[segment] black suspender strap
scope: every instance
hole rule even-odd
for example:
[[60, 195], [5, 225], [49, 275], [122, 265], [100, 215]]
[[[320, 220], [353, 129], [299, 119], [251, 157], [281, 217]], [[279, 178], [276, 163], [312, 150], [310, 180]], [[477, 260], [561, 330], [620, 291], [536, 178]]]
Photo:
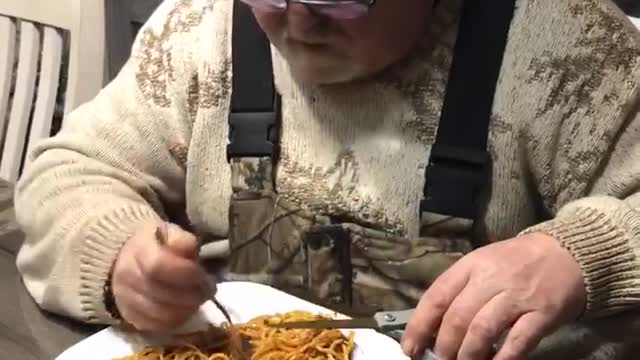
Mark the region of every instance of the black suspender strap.
[[[420, 214], [431, 213], [474, 221], [479, 214], [482, 203], [482, 193], [488, 185], [490, 173], [490, 158], [486, 148], [490, 120], [496, 86], [500, 71], [516, 0], [501, 0], [483, 1], [465, 0], [438, 131], [426, 170], [424, 196], [420, 204]], [[273, 75], [270, 43], [256, 21], [249, 7], [236, 0], [234, 6], [232, 45], [233, 77], [227, 155], [228, 160], [235, 157], [277, 157], [280, 114], [280, 97], [276, 90]]]
[[229, 143], [227, 147], [227, 160], [236, 157], [277, 157], [277, 152], [280, 112], [280, 98], [276, 90], [273, 76], [272, 61], [270, 43], [266, 36], [257, 23], [251, 9], [239, 1], [234, 1], [232, 45], [232, 64], [233, 70], [231, 104], [231, 109], [228, 121], [229, 125]]
[[515, 0], [494, 0], [488, 1], [466, 0], [463, 5], [459, 31], [438, 130], [425, 175], [424, 197], [420, 205], [420, 214], [431, 213], [475, 221], [481, 211], [483, 191], [487, 190], [490, 179], [490, 157], [487, 150], [487, 140], [496, 86], [499, 77], [511, 22], [515, 11]]

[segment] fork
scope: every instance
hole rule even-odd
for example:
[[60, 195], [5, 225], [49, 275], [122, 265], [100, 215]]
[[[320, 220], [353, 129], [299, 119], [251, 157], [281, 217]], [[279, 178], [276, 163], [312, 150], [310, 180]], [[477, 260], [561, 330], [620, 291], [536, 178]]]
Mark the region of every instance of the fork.
[[[231, 319], [230, 315], [224, 306], [216, 299], [215, 294], [213, 288], [209, 283], [205, 281], [204, 285], [208, 295], [209, 300], [213, 302], [213, 303], [223, 315], [231, 327], [233, 327], [233, 323]], [[163, 222], [163, 225], [156, 228], [155, 234], [155, 238], [159, 245], [164, 246], [167, 244], [167, 235], [168, 231], [167, 226], [165, 222]]]
[[[208, 297], [223, 315], [229, 324], [230, 341], [232, 342], [232, 359], [245, 360], [247, 359], [247, 354], [249, 351], [250, 346], [247, 339], [242, 336], [234, 327], [233, 321], [231, 319], [230, 315], [226, 309], [216, 298], [213, 288], [209, 283], [205, 281], [204, 285], [208, 295]], [[165, 246], [167, 243], [167, 237], [168, 231], [166, 222], [163, 222], [163, 225], [156, 228], [155, 235], [156, 240], [160, 246]]]

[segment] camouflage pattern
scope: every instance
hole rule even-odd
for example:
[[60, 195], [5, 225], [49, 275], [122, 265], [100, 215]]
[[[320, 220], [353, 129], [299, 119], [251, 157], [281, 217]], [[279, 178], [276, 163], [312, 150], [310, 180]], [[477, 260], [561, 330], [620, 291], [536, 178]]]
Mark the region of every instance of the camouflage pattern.
[[[233, 194], [230, 209], [230, 256], [227, 279], [264, 283], [335, 308], [357, 309], [358, 313], [382, 310], [396, 310], [414, 307], [424, 291], [432, 281], [455, 261], [473, 248], [465, 236], [455, 237], [457, 231], [469, 235], [469, 228], [459, 221], [447, 219], [436, 222], [435, 226], [422, 226], [426, 235], [415, 239], [400, 236], [328, 216], [318, 215], [278, 195], [274, 189], [273, 164], [270, 158], [244, 158], [231, 160]], [[441, 235], [446, 233], [447, 237], [428, 236], [435, 231]]]

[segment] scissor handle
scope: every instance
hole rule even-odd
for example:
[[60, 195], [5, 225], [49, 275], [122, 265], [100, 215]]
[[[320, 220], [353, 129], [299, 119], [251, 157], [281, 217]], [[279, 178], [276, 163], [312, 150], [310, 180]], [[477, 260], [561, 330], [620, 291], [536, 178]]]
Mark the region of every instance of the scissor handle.
[[379, 312], [374, 315], [374, 319], [375, 319], [378, 325], [381, 330], [386, 332], [396, 330], [404, 330], [405, 326], [415, 310], [416, 309], [407, 309], [409, 310]]
[[[393, 330], [385, 333], [388, 336], [399, 342], [401, 341], [402, 336], [404, 332], [404, 330]], [[430, 349], [426, 349], [421, 360], [440, 360]]]

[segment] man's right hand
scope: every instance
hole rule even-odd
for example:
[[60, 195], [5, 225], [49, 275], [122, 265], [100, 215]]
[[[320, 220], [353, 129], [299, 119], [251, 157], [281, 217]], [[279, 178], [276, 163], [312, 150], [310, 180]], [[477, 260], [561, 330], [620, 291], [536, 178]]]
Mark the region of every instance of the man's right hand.
[[112, 289], [116, 304], [123, 319], [140, 331], [168, 331], [180, 326], [197, 312], [201, 304], [208, 298], [205, 273], [198, 261], [199, 247], [195, 236], [176, 225], [170, 224], [166, 225], [166, 245], [161, 245], [155, 238], [156, 229], [164, 224], [152, 222], [144, 225], [123, 246], [115, 263], [112, 276]]

